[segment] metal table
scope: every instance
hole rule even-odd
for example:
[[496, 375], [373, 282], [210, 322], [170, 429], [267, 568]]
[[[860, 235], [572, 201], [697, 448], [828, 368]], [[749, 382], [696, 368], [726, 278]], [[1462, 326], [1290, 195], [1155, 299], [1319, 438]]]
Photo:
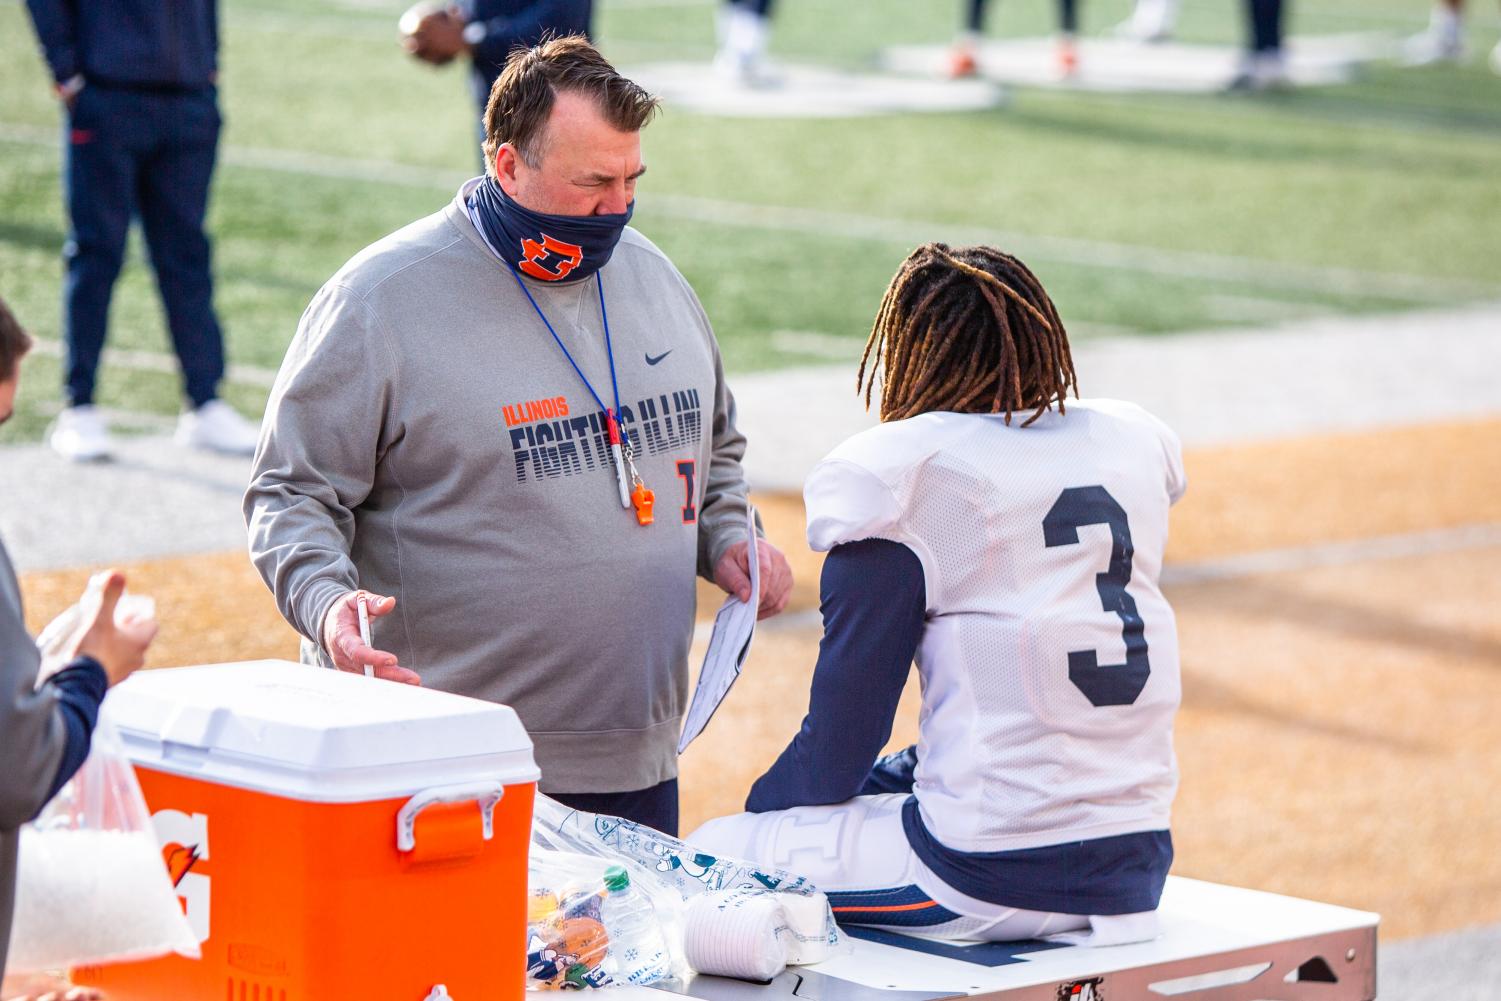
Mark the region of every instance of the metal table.
[[929, 1001], [942, 998], [970, 998], [988, 1001], [1149, 1001], [1161, 997], [1186, 1001], [1372, 1001], [1376, 995], [1376, 954], [1378, 915], [1327, 904], [1178, 877], [1169, 878], [1159, 911], [1164, 934], [1153, 942], [1104, 948], [1063, 946], [1042, 942], [970, 944], [936, 942], [869, 930], [853, 929], [851, 951], [814, 966], [792, 967], [765, 985], [708, 976], [654, 988], [623, 988], [611, 993], [619, 1001], [665, 1001], [663, 994], [706, 1001]]

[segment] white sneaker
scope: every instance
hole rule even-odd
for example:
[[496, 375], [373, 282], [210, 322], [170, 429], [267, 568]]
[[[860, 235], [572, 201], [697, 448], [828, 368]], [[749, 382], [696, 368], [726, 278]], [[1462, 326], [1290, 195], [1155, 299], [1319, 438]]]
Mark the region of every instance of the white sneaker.
[[1143, 43], [1156, 43], [1171, 39], [1175, 29], [1179, 11], [1179, 0], [1137, 0], [1131, 16], [1116, 27], [1114, 32], [1117, 37]]
[[1243, 59], [1241, 68], [1225, 89], [1229, 92], [1262, 92], [1287, 88], [1291, 83], [1284, 56], [1279, 50], [1249, 54]]
[[755, 88], [776, 87], [779, 82], [777, 75], [768, 71], [765, 59], [770, 30], [769, 19], [737, 6], [721, 8], [718, 26], [720, 45], [713, 64], [715, 74], [729, 84], [740, 87]]
[[49, 445], [61, 456], [75, 462], [89, 462], [107, 459], [111, 453], [112, 447], [107, 423], [102, 413], [93, 404], [66, 408], [58, 416], [49, 434]]
[[1411, 66], [1424, 66], [1447, 62], [1457, 63], [1463, 61], [1466, 49], [1456, 22], [1452, 25], [1433, 24], [1429, 29], [1408, 38], [1402, 45], [1402, 63]]
[[250, 455], [254, 453], [259, 437], [259, 429], [222, 400], [213, 399], [194, 410], [184, 412], [179, 418], [174, 438], [177, 445], [236, 455]]

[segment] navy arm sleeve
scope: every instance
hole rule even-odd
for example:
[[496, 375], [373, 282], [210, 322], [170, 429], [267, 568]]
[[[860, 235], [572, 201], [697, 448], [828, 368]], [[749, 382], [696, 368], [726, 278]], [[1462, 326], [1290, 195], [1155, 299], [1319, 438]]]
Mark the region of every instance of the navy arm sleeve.
[[61, 763], [48, 792], [49, 801], [83, 764], [88, 755], [100, 705], [106, 693], [108, 685], [106, 673], [97, 660], [87, 656], [77, 658], [46, 682], [58, 692], [60, 713], [65, 729], [65, 740]]
[[81, 71], [81, 65], [78, 57], [75, 30], [76, 19], [73, 0], [27, 0], [27, 4], [43, 54], [57, 83], [63, 83]]
[[890, 735], [897, 705], [925, 626], [926, 593], [923, 569], [917, 556], [904, 544], [875, 539], [835, 546], [826, 560], [820, 582], [824, 634], [813, 678], [809, 710], [796, 737], [752, 788], [746, 804], [747, 811], [758, 812], [845, 801], [858, 793]]

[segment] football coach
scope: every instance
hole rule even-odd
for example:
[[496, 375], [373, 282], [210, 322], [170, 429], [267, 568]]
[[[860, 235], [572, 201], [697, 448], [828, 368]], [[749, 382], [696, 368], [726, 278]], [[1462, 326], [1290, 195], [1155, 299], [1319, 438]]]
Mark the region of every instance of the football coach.
[[[673, 834], [678, 812], [676, 745], [687, 700], [687, 658], [695, 614], [695, 574], [746, 598], [750, 558], [760, 561], [762, 617], [782, 610], [793, 582], [784, 556], [762, 539], [746, 539], [744, 447], [711, 326], [690, 286], [658, 248], [628, 226], [643, 165], [638, 134], [657, 110], [657, 100], [619, 73], [581, 36], [569, 36], [516, 52], [495, 85], [486, 109], [486, 175], [465, 183], [448, 206], [363, 250], [322, 287], [303, 316], [271, 394], [245, 505], [251, 556], [288, 621], [305, 637], [304, 658], [334, 668], [429, 686], [513, 705], [534, 742], [544, 792], [576, 808], [619, 815]], [[356, 608], [365, 599], [374, 622], [373, 643], [361, 642]]]

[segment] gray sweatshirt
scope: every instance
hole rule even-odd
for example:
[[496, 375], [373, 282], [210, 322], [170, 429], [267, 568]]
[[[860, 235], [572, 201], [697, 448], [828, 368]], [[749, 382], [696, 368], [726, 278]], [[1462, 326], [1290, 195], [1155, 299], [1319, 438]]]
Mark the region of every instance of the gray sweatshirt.
[[0, 543], [0, 973], [3, 973], [10, 939], [20, 828], [45, 805], [62, 760], [65, 742], [65, 728], [59, 708], [57, 691], [51, 686], [34, 689], [41, 655], [25, 627], [18, 584], [5, 547]]
[[[744, 537], [743, 444], [710, 325], [689, 285], [656, 247], [629, 228], [599, 277], [564, 286], [524, 280], [574, 359], [607, 405], [614, 406], [599, 297], [602, 277], [624, 423], [639, 447], [635, 465], [656, 498], [654, 524], [644, 527], [621, 505], [599, 407], [510, 274], [492, 255], [466, 215], [461, 194], [446, 207], [359, 253], [319, 291], [303, 316], [271, 394], [245, 505], [251, 557], [288, 621], [308, 640], [317, 640], [325, 613], [339, 596], [357, 587], [398, 597], [397, 609], [373, 624], [374, 646], [394, 653], [429, 686], [514, 706], [534, 741], [544, 792], [614, 792], [644, 788], [676, 776], [675, 746], [687, 694], [687, 656], [695, 612], [695, 573], [707, 576], [727, 547]], [[304, 643], [304, 657], [328, 664], [317, 643]]]

